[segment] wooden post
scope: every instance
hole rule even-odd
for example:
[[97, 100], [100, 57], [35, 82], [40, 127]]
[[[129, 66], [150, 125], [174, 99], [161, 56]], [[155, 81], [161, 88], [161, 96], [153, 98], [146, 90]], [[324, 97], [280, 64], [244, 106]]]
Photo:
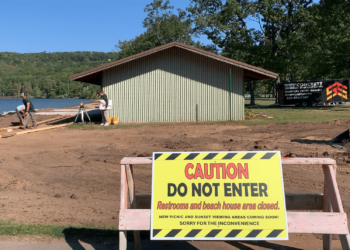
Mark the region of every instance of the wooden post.
[[[125, 165], [121, 165], [121, 187], [120, 206], [120, 210], [124, 210], [127, 209], [128, 202], [127, 197], [128, 192], [127, 185], [126, 171], [126, 167]], [[127, 248], [127, 231], [125, 230], [120, 230], [119, 233], [119, 249], [122, 250], [126, 250]]]
[[[128, 182], [129, 198], [131, 209], [137, 209], [135, 191], [135, 185], [134, 181], [132, 165], [127, 164], [126, 167], [126, 173]], [[141, 249], [140, 244], [140, 235], [139, 231], [134, 231], [134, 236], [135, 248], [136, 250], [140, 250]]]
[[[332, 207], [330, 201], [329, 195], [327, 191], [329, 188], [329, 184], [327, 181], [327, 171], [324, 169], [327, 169], [328, 165], [322, 165], [324, 172], [324, 185], [323, 204], [323, 211], [326, 212], [332, 212]], [[331, 250], [332, 248], [332, 235], [330, 234], [324, 234], [323, 237], [323, 250]]]
[[[325, 176], [325, 186], [327, 187], [326, 194], [329, 198], [333, 212], [340, 213], [344, 213], [339, 191], [336, 179], [336, 165], [323, 165], [323, 168]], [[339, 235], [343, 250], [350, 250], [350, 239], [349, 234], [345, 235]]]

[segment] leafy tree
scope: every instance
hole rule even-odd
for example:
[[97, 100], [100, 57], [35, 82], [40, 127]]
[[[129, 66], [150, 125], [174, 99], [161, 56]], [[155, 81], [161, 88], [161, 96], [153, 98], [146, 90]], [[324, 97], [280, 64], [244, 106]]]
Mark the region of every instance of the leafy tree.
[[350, 52], [349, 48], [350, 40], [350, 4], [348, 0], [322, 0], [319, 5], [314, 5], [311, 10], [312, 18], [308, 25], [305, 28], [305, 48], [307, 55], [308, 73], [310, 79], [317, 79], [346, 78], [350, 76]]
[[162, 0], [154, 0], [152, 3], [147, 5], [144, 11], [148, 13], [147, 16], [143, 22], [143, 27], [147, 29], [144, 33], [128, 41], [119, 41], [115, 47], [119, 54], [119, 59], [129, 56], [175, 41], [215, 52], [215, 47], [211, 46], [205, 46], [198, 42], [194, 42], [192, 38], [197, 36], [197, 34], [193, 28], [192, 21], [187, 16], [186, 12], [180, 9], [177, 10], [177, 15], [173, 11], [174, 7], [170, 5], [169, 0], [166, 0], [164, 4]]
[[[216, 45], [221, 49], [221, 54], [228, 57], [276, 72], [280, 73], [281, 81], [290, 78], [297, 78], [301, 76], [300, 70], [303, 69], [302, 61], [303, 55], [298, 51], [301, 49], [302, 29], [308, 21], [310, 17], [309, 9], [313, 0], [225, 0], [213, 0], [209, 1], [201, 0], [191, 0], [191, 6], [187, 8], [195, 25], [197, 30], [204, 34]], [[260, 29], [249, 28], [247, 24], [247, 20], [253, 20], [259, 24]], [[273, 89], [275, 81], [265, 81], [269, 89]]]

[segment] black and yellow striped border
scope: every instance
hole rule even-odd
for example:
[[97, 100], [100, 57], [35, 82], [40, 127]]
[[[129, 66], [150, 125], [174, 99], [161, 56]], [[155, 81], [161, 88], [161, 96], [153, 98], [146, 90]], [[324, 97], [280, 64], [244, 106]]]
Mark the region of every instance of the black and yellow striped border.
[[235, 152], [229, 153], [225, 152], [221, 153], [222, 152], [209, 153], [211, 152], [199, 153], [192, 152], [190, 153], [154, 153], [154, 160], [165, 160], [169, 161], [174, 160], [270, 160], [274, 158], [279, 155], [277, 152]]
[[218, 229], [209, 230], [207, 229], [175, 229], [169, 230], [153, 229], [152, 234], [153, 238], [258, 238], [256, 239], [263, 238], [273, 238], [284, 237], [280, 234], [285, 230], [281, 229], [276, 229], [272, 230], [270, 229], [266, 230], [260, 229], [249, 230], [239, 229], [227, 229], [229, 230], [223, 229], [224, 230]]

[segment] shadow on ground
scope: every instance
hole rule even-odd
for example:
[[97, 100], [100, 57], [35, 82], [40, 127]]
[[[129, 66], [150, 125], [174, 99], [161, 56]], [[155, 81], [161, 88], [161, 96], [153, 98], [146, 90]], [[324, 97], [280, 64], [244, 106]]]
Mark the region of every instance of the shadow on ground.
[[292, 139], [291, 142], [297, 142], [303, 144], [330, 144], [330, 141], [326, 140], [317, 140], [301, 139]]
[[[169, 250], [175, 250], [179, 249], [184, 250], [209, 250], [213, 249], [218, 250], [246, 250], [261, 249], [288, 250], [303, 250], [301, 249], [264, 241], [185, 241], [151, 241], [150, 236], [148, 231], [140, 231], [141, 241], [141, 248], [144, 250], [160, 250], [164, 249]], [[101, 250], [119, 250], [119, 230], [84, 229], [68, 228], [63, 231], [67, 243], [71, 248], [73, 250], [84, 250], [88, 249]], [[136, 249], [132, 235], [134, 234], [130, 231], [128, 234], [128, 240], [127, 249]]]

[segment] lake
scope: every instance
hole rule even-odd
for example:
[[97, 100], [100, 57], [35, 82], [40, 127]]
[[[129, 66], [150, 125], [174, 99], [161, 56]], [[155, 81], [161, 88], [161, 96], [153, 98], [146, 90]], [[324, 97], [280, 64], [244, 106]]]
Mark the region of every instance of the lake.
[[[94, 100], [86, 99], [77, 99], [73, 98], [59, 99], [42, 99], [30, 98], [30, 99], [34, 105], [35, 109], [56, 108], [62, 108], [66, 107], [77, 106], [82, 102], [85, 104], [90, 103]], [[23, 104], [23, 102], [21, 98], [19, 99], [0, 99], [0, 115], [4, 112], [13, 111], [15, 111], [17, 106]]]

